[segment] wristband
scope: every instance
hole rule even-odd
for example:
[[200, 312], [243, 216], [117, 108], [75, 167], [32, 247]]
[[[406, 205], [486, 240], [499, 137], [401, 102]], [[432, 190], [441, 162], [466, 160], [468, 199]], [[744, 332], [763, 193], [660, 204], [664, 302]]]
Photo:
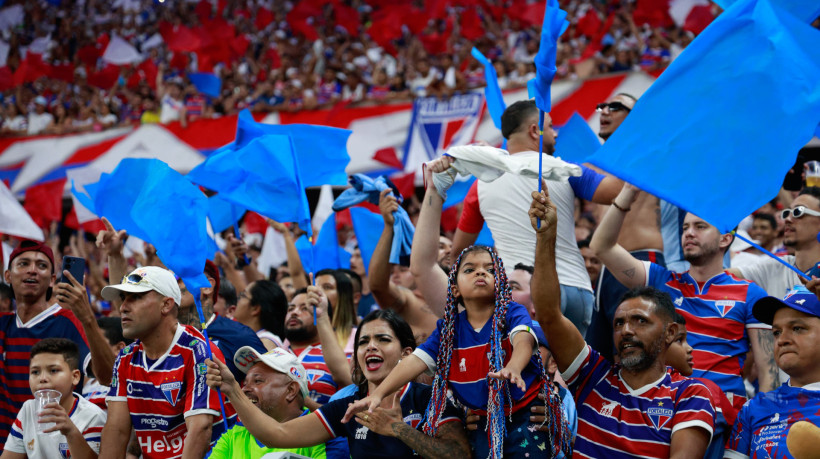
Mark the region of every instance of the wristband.
[[613, 200], [611, 203], [612, 206], [619, 210], [623, 212], [629, 212], [631, 209], [631, 207], [628, 207], [624, 208], [620, 206]]

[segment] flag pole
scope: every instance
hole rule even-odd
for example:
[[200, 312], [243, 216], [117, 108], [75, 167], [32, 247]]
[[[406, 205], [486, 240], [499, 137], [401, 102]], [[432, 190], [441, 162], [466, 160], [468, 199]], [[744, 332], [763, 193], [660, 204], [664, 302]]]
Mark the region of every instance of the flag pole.
[[[539, 109], [539, 123], [538, 127], [539, 137], [539, 149], [538, 172], [538, 193], [540, 194], [542, 191], [542, 181], [543, 173], [542, 169], [543, 157], [543, 133], [544, 115], [544, 111]], [[540, 229], [541, 219], [537, 217], [537, 228]]]
[[[241, 238], [239, 230], [238, 219], [235, 214], [235, 210], [232, 205], [231, 209], [233, 224], [234, 235], [237, 240], [241, 240]], [[250, 264], [249, 258], [248, 260], [247, 254], [243, 253], [243, 255], [245, 266]]]
[[[211, 349], [205, 321], [204, 314], [202, 309], [200, 297], [201, 293], [201, 289], [197, 289], [197, 294], [194, 296], [195, 304], [199, 318], [204, 339], [205, 339], [206, 355], [207, 359], [214, 360]], [[220, 389], [216, 388], [220, 405], [220, 410], [226, 433], [229, 429], [224, 402]]]
[[[310, 255], [311, 261], [310, 259], [311, 264], [310, 265], [311, 269], [310, 276], [310, 283], [315, 286], [315, 279], [313, 271], [315, 258], [314, 253], [313, 235], [311, 234], [308, 238], [310, 245]], [[317, 320], [316, 307], [314, 304], [313, 309], [313, 322], [314, 328], [317, 324]], [[328, 304], [329, 307], [329, 301]]]

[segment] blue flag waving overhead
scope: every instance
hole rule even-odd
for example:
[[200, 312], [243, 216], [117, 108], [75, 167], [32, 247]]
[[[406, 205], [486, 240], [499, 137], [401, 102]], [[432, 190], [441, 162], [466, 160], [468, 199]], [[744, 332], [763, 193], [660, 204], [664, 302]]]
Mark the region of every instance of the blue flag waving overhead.
[[497, 74], [493, 65], [475, 46], [471, 51], [471, 55], [484, 66], [486, 83], [485, 92], [485, 98], [490, 115], [497, 129], [501, 129], [501, 117], [506, 107], [498, 81]]
[[316, 243], [312, 245], [306, 236], [301, 236], [295, 243], [301, 259], [305, 272], [310, 272], [314, 273], [323, 269], [338, 269], [342, 268], [349, 269], [351, 255], [338, 244], [335, 213], [329, 216], [323, 224], [316, 239]]
[[302, 182], [305, 187], [321, 186], [325, 184], [343, 186], [347, 184], [347, 176], [345, 169], [351, 160], [347, 151], [347, 141], [352, 131], [344, 129], [322, 126], [302, 124], [276, 125], [257, 123], [248, 110], [244, 110], [238, 115], [237, 132], [235, 141], [230, 148], [242, 148], [258, 136], [271, 134], [282, 135], [288, 135], [292, 138], [302, 177]]
[[556, 140], [556, 150], [554, 156], [559, 157], [563, 160], [580, 164], [586, 162], [601, 146], [598, 136], [594, 133], [587, 123], [585, 119], [575, 112], [563, 126], [559, 128], [559, 135]]
[[[815, 0], [772, 0], [773, 5], [790, 13], [803, 22], [811, 23], [820, 16], [820, 3]], [[729, 9], [734, 4], [738, 2], [735, 0], [714, 0], [718, 5], [725, 10]]]
[[381, 215], [362, 207], [351, 207], [350, 212], [353, 228], [366, 272], [369, 272], [369, 267], [372, 256], [379, 239], [384, 228], [384, 221]]
[[184, 281], [189, 290], [196, 292], [196, 288], [211, 287], [203, 272], [209, 245], [205, 219], [208, 211], [207, 198], [199, 189], [159, 159], [125, 158], [111, 174], [103, 174], [95, 186], [85, 187], [90, 199], [80, 195], [85, 202], [93, 203], [94, 214], [108, 218], [115, 228], [125, 230], [130, 234], [154, 245], [162, 262]]
[[215, 191], [224, 200], [278, 221], [297, 222], [302, 229], [311, 233], [309, 206], [300, 177], [299, 167], [290, 137], [281, 135], [264, 135], [254, 139], [244, 146], [235, 150], [224, 149], [212, 155], [188, 174], [189, 180]]
[[550, 88], [557, 69], [556, 65], [557, 41], [561, 34], [565, 31], [569, 24], [566, 20], [567, 13], [559, 8], [557, 0], [547, 0], [540, 40], [539, 50], [534, 59], [536, 70], [536, 78], [530, 81], [530, 88], [535, 98], [536, 106], [543, 112], [551, 112], [551, 93]]
[[222, 80], [217, 76], [211, 73], [192, 73], [188, 75], [191, 82], [200, 93], [216, 98], [220, 96], [222, 85]]
[[219, 233], [227, 229], [236, 224], [239, 219], [244, 215], [246, 209], [227, 201], [218, 195], [215, 195], [208, 198], [208, 206], [209, 204], [208, 215], [214, 232]]
[[[334, 201], [333, 210], [338, 211], [366, 201], [378, 206], [381, 192], [386, 189], [392, 189], [391, 193], [401, 202], [401, 195], [393, 184], [383, 176], [373, 179], [362, 174], [357, 174], [350, 177], [351, 188], [347, 189]], [[414, 227], [405, 209], [400, 206], [397, 211], [393, 212], [394, 222], [393, 228], [394, 232], [390, 256], [390, 263], [408, 266], [414, 232]], [[361, 254], [364, 258], [364, 248]]]
[[820, 32], [773, 5], [767, 0], [741, 0], [722, 14], [696, 38], [653, 84], [613, 135], [591, 159], [591, 163], [653, 194], [696, 214], [725, 232], [778, 193], [783, 177], [794, 163], [798, 150], [811, 138], [820, 117]]

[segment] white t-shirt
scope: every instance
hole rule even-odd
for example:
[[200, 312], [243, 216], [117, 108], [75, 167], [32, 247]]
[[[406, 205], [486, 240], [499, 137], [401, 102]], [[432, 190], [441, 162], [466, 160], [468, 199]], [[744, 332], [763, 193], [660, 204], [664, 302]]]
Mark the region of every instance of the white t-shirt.
[[745, 267], [759, 263], [763, 258], [768, 258], [768, 256], [764, 254], [756, 254], [744, 251], [740, 251], [731, 258], [731, 268], [743, 269]]
[[[518, 262], [530, 266], [534, 265], [536, 237], [528, 213], [532, 201], [531, 192], [537, 190], [537, 183], [535, 179], [512, 174], [505, 174], [492, 182], [477, 181], [479, 207], [482, 215], [491, 231], [499, 255], [503, 261], [508, 274]], [[574, 225], [574, 202], [575, 194], [569, 182], [565, 181], [547, 181], [550, 198], [557, 208], [558, 222], [556, 248], [556, 267], [560, 284], [577, 287], [591, 291], [591, 282], [575, 238]], [[537, 156], [537, 152], [516, 154]]]
[[53, 117], [50, 113], [46, 112], [39, 114], [32, 111], [28, 117], [28, 135], [34, 135], [40, 133], [54, 121]]
[[[33, 399], [25, 402], [13, 425], [9, 436], [5, 444], [6, 450], [27, 455], [28, 458], [39, 459], [50, 459], [62, 457], [67, 457], [69, 451], [66, 437], [58, 432], [48, 434], [38, 433], [35, 402]], [[107, 414], [102, 410], [76, 393], [73, 393], [76, 399], [69, 416], [93, 451], [99, 454], [102, 429], [106, 421]]]
[[[742, 277], [756, 283], [770, 295], [779, 298], [783, 298], [794, 286], [802, 284], [798, 275], [790, 269], [784, 266], [776, 260], [766, 256], [755, 264], [739, 267]], [[794, 265], [795, 259], [794, 255], [787, 255], [780, 258], [790, 264]]]
[[20, 131], [27, 130], [27, 121], [25, 117], [21, 115], [17, 115], [16, 117], [12, 118], [8, 118], [4, 120], [2, 127], [8, 129], [16, 131]]
[[184, 102], [180, 100], [174, 99], [169, 95], [167, 94], [163, 96], [161, 103], [160, 122], [162, 124], [167, 124], [171, 122], [179, 120], [181, 117], [181, 112], [184, 107]]

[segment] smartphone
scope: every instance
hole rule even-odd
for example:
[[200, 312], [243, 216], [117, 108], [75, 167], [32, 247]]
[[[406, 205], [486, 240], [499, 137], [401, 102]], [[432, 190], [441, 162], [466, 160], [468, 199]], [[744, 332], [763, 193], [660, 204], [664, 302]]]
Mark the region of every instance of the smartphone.
[[59, 283], [70, 283], [69, 279], [64, 276], [63, 271], [69, 271], [74, 278], [82, 285], [83, 283], [85, 268], [85, 260], [84, 258], [69, 256], [64, 256], [63, 261]]

